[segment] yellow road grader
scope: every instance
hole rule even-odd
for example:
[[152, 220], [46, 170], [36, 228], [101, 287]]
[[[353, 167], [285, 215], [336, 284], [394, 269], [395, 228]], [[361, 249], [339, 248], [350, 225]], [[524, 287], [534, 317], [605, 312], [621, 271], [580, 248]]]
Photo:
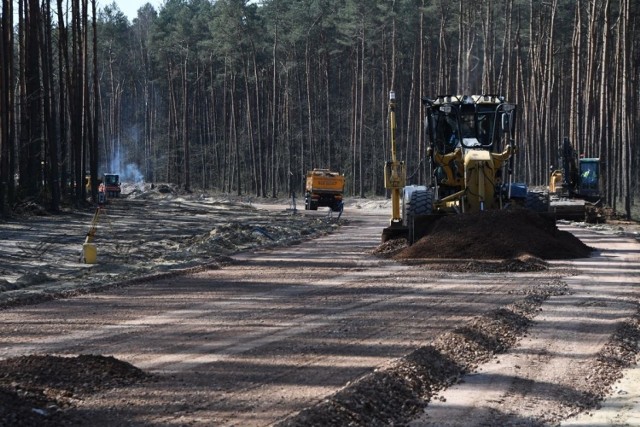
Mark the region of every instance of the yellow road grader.
[[430, 167], [430, 182], [426, 185], [406, 185], [406, 167], [396, 156], [395, 128], [395, 94], [390, 92], [389, 117], [391, 133], [391, 159], [385, 164], [385, 187], [391, 191], [392, 207], [391, 225], [383, 230], [382, 241], [398, 238], [407, 238], [411, 244], [427, 234], [431, 225], [444, 215], [502, 209], [514, 206], [524, 207], [540, 212], [549, 211], [548, 194], [529, 191], [525, 184], [513, 182], [513, 156], [517, 151], [514, 135], [516, 105], [505, 101], [500, 95], [449, 95], [423, 100], [426, 107], [425, 133], [428, 137], [427, 155]]

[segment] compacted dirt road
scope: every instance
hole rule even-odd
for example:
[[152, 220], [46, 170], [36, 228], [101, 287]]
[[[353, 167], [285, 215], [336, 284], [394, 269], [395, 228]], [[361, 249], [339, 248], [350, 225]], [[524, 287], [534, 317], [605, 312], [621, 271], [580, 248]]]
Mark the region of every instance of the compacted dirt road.
[[[388, 219], [387, 211], [346, 209], [344, 225], [333, 234], [287, 246], [231, 255], [222, 265], [67, 298], [0, 310], [0, 360], [36, 355], [73, 357], [86, 354], [112, 357], [137, 373], [134, 380], [93, 388], [74, 383], [54, 405], [34, 409], [35, 423], [55, 425], [210, 425], [233, 426], [298, 425], [553, 425], [596, 406], [627, 367], [635, 365], [638, 337], [640, 246], [636, 240], [574, 228], [569, 229], [597, 251], [591, 259], [552, 262], [542, 271], [490, 273], [442, 268], [443, 263], [404, 264], [373, 255]], [[61, 384], [44, 390], [44, 394], [55, 395]], [[108, 369], [101, 373], [107, 380], [111, 374]], [[34, 417], [21, 423], [29, 426]], [[320, 216], [325, 212], [305, 213]]]
[[[568, 267], [577, 269], [576, 275], [562, 278], [569, 288], [565, 295], [556, 296], [545, 303], [527, 334], [514, 349], [498, 356], [467, 377], [464, 382], [446, 390], [426, 408], [422, 416], [410, 425], [464, 426], [472, 419], [474, 425], [512, 425], [514, 419], [534, 420], [553, 424], [580, 411], [621, 373], [603, 358], [616, 358], [625, 348], [625, 339], [630, 345], [628, 351], [637, 351], [638, 326], [638, 306], [640, 286], [640, 247], [635, 240], [594, 234], [577, 228], [565, 227], [582, 240], [599, 251], [592, 258], [551, 263], [555, 267]], [[639, 410], [640, 390], [637, 386], [628, 385], [617, 391], [631, 397], [633, 404], [616, 412], [634, 413]], [[593, 414], [586, 416], [576, 425], [590, 425]], [[601, 420], [596, 425], [616, 424], [613, 420]], [[618, 345], [615, 353], [606, 353], [606, 349]]]

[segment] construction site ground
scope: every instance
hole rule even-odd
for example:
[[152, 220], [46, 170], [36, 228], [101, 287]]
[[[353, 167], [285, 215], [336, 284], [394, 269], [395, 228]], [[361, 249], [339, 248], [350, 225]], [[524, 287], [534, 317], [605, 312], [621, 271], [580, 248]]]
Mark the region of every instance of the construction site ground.
[[182, 426], [433, 425], [485, 426], [502, 425], [640, 425], [640, 370], [636, 367], [640, 329], [640, 247], [637, 224], [629, 222], [592, 226], [579, 223], [561, 223], [555, 236], [565, 241], [575, 238], [594, 250], [580, 258], [552, 259], [525, 251], [546, 234], [541, 229], [508, 231], [514, 257], [487, 257], [496, 245], [484, 245], [476, 257], [437, 256], [439, 246], [457, 244], [468, 246], [479, 239], [505, 239], [484, 225], [480, 234], [462, 233], [456, 242], [435, 239], [410, 251], [400, 242], [380, 246], [381, 228], [388, 226], [390, 207], [387, 200], [349, 200], [341, 217], [326, 210], [293, 212], [290, 201], [184, 194], [169, 186], [129, 187], [101, 211], [96, 238], [97, 264], [82, 264], [82, 248], [95, 208], [58, 215], [46, 215], [36, 206], [23, 205], [17, 216], [0, 221], [0, 374], [0, 425]]

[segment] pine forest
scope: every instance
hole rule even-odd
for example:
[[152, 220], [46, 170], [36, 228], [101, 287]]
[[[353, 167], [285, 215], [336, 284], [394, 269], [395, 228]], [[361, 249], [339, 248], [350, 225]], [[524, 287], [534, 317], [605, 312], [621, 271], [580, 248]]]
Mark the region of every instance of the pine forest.
[[97, 188], [85, 189], [85, 174], [94, 181], [104, 172], [120, 173], [123, 179], [175, 184], [187, 191], [199, 190], [264, 198], [288, 197], [302, 192], [306, 170], [326, 167], [346, 175], [346, 197], [385, 196], [383, 169], [390, 156], [389, 92], [397, 94], [397, 154], [407, 165], [409, 184], [425, 183], [431, 173], [425, 158], [428, 145], [423, 122], [425, 106], [421, 100], [447, 94], [496, 94], [517, 105], [516, 139], [519, 148], [513, 168], [516, 179], [531, 186], [548, 186], [550, 169], [558, 166], [558, 147], [567, 136], [580, 155], [601, 158], [603, 201], [625, 216], [638, 218], [640, 135], [640, 1], [621, 0], [167, 0], [157, 9], [147, 2], [130, 21], [114, 3], [102, 7], [94, 0], [2, 0], [0, 50], [0, 212], [8, 212], [18, 202], [31, 199], [54, 211], [96, 198]]

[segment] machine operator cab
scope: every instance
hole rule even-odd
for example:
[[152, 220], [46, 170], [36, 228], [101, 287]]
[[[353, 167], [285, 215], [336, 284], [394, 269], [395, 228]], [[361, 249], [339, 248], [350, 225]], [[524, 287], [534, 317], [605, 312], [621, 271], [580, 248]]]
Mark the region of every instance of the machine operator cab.
[[590, 197], [598, 197], [600, 193], [599, 184], [599, 174], [600, 158], [581, 158], [579, 161], [579, 171], [580, 175], [579, 178], [578, 193], [583, 196]]
[[426, 100], [428, 107], [426, 125], [428, 134], [435, 150], [445, 154], [452, 151], [456, 148], [469, 149], [476, 149], [480, 148], [495, 152], [501, 152], [504, 146], [502, 135], [512, 136], [515, 110], [515, 105], [504, 103], [504, 98], [492, 95], [474, 95], [472, 96], [442, 96], [434, 100]]
[[[488, 198], [503, 191], [503, 177], [506, 176], [504, 162], [510, 158], [514, 148], [513, 137], [516, 105], [505, 102], [503, 96], [491, 95], [448, 95], [439, 97], [434, 100], [425, 99], [426, 108], [425, 133], [429, 136], [430, 146], [428, 152], [432, 161], [432, 184], [436, 199], [445, 199], [449, 196], [459, 195], [462, 190], [466, 190], [466, 198], [476, 185], [492, 187], [496, 191], [483, 190]], [[475, 177], [476, 181], [471, 182], [471, 172], [481, 170], [477, 168], [482, 168], [482, 176], [487, 179]], [[487, 203], [494, 204], [485, 197], [481, 197], [479, 209], [484, 209]], [[481, 183], [477, 184], [477, 179], [483, 179]]]

